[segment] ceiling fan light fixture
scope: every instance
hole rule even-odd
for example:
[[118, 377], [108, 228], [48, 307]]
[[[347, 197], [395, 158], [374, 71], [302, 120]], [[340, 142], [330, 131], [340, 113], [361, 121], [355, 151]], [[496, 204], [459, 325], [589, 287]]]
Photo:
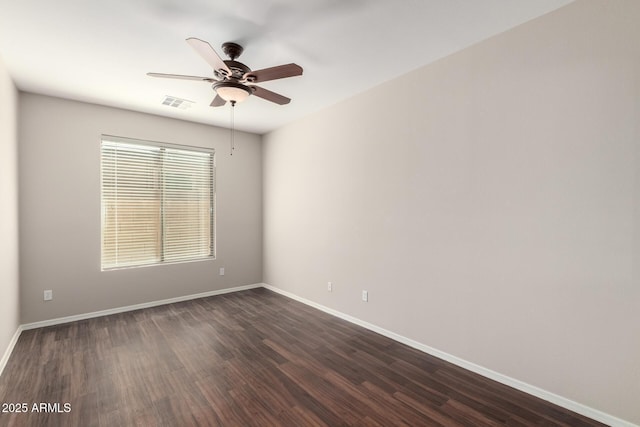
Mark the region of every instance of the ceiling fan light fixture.
[[241, 102], [247, 98], [251, 93], [251, 89], [244, 85], [238, 83], [230, 82], [221, 82], [213, 86], [216, 92], [222, 99], [228, 102], [234, 102], [236, 103]]
[[292, 63], [256, 70], [252, 70], [246, 65], [235, 60], [243, 51], [242, 46], [232, 42], [227, 42], [222, 45], [223, 51], [232, 59], [224, 61], [208, 42], [192, 37], [187, 39], [187, 43], [208, 63], [213, 70], [213, 77], [207, 77], [158, 73], [146, 73], [152, 77], [157, 77], [201, 81], [211, 83], [216, 95], [210, 104], [211, 107], [220, 107], [228, 103], [233, 106], [237, 103], [242, 101], [251, 95], [279, 105], [284, 105], [290, 103], [291, 99], [253, 84], [302, 75], [303, 69], [298, 64]]

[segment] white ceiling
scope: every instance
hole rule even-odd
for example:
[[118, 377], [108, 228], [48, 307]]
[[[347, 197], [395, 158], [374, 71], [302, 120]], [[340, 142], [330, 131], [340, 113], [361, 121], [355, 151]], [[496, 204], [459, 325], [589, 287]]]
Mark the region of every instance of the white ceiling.
[[[129, 109], [192, 121], [228, 127], [230, 120], [230, 106], [214, 108], [208, 106], [215, 95], [209, 83], [147, 77], [147, 72], [211, 76], [212, 71], [184, 40], [190, 36], [207, 40], [224, 57], [219, 45], [226, 41], [236, 41], [246, 49], [239, 60], [254, 70], [294, 62], [305, 68], [303, 76], [262, 83], [263, 87], [292, 98], [291, 104], [280, 106], [252, 96], [235, 108], [235, 128], [258, 133], [264, 133], [471, 45], [571, 2], [572, 0], [244, 0], [0, 0], [0, 56], [18, 88], [22, 90]], [[160, 105], [165, 94], [194, 101], [194, 107], [184, 111]]]

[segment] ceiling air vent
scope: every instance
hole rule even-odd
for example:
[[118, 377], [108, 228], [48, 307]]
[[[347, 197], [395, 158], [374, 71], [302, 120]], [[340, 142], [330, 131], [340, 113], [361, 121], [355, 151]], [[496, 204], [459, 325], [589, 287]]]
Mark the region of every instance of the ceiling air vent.
[[164, 105], [176, 108], [183, 110], [189, 109], [195, 102], [191, 101], [171, 96], [165, 96], [161, 104]]

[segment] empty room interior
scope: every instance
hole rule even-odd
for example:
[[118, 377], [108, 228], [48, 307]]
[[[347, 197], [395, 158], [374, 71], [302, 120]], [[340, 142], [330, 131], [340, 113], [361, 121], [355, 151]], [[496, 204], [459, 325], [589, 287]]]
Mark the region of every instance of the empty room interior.
[[222, 425], [640, 426], [640, 0], [335, 1], [247, 0], [231, 2], [176, 1], [0, 1], [0, 426]]

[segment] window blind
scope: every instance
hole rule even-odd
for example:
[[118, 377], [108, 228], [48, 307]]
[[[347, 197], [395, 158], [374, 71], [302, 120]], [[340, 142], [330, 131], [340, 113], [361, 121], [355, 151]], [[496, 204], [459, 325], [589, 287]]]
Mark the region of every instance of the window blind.
[[215, 227], [214, 154], [212, 150], [196, 149], [110, 137], [103, 137], [101, 144], [102, 251], [101, 262], [103, 270], [116, 268], [211, 258], [215, 256]]

